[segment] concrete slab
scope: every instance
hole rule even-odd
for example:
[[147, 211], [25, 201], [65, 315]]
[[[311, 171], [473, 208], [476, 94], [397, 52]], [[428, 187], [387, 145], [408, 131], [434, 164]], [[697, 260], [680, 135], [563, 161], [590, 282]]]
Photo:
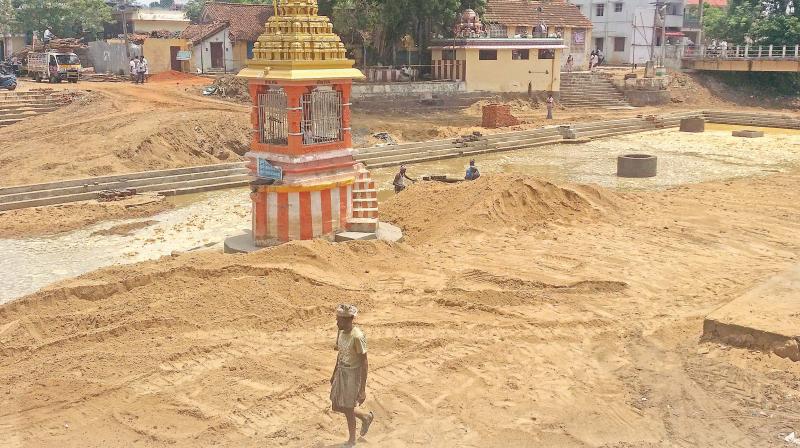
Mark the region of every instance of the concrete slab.
[[705, 119], [697, 117], [681, 119], [679, 128], [681, 132], [688, 132], [701, 133], [705, 131]]
[[726, 305], [716, 310], [705, 319], [703, 339], [741, 347], [771, 352], [794, 361], [800, 361], [800, 263], [782, 273], [777, 275]]
[[243, 234], [232, 237], [226, 238], [224, 242], [224, 254], [248, 253], [254, 252], [262, 248], [260, 248], [255, 246], [251, 231]]
[[736, 137], [751, 138], [755, 138], [764, 137], [764, 131], [746, 130], [737, 130], [732, 132], [732, 136]]

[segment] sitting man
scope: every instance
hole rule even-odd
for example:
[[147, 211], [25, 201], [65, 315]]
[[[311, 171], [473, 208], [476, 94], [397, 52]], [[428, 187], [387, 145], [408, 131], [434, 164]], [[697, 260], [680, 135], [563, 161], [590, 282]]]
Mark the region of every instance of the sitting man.
[[478, 169], [475, 164], [475, 160], [473, 159], [474, 160], [470, 160], [470, 164], [466, 171], [465, 180], [471, 181], [474, 180], [478, 179], [480, 177], [480, 173]]

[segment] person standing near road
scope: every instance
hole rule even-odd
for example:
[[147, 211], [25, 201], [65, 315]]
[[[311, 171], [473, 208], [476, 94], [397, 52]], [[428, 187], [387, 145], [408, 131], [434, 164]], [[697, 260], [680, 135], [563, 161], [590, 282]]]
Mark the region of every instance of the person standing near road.
[[336, 316], [338, 332], [335, 348], [338, 351], [336, 365], [330, 380], [331, 386], [330, 398], [332, 403], [332, 411], [346, 415], [349, 437], [344, 446], [349, 447], [356, 446], [356, 418], [362, 422], [360, 436], [366, 435], [374, 419], [374, 414], [356, 410], [356, 407], [362, 405], [366, 399], [366, 384], [368, 372], [367, 344], [365, 335], [362, 330], [352, 324], [358, 313], [356, 305], [342, 304], [336, 308]]
[[144, 56], [140, 56], [137, 68], [138, 76], [138, 82], [142, 84], [146, 83], [146, 75], [149, 70], [148, 63]]
[[554, 99], [552, 94], [551, 93], [548, 97], [547, 102], [546, 100], [547, 114], [546, 119], [551, 120], [549, 119], [553, 119], [553, 115]]
[[137, 58], [133, 57], [130, 61], [129, 66], [130, 64], [130, 72], [131, 82], [137, 83], [138, 81], [138, 62]]

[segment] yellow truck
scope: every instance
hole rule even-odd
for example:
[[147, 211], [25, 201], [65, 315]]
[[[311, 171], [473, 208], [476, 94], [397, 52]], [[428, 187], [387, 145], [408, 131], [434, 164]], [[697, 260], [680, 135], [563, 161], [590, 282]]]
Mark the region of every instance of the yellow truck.
[[47, 80], [51, 83], [59, 83], [62, 81], [67, 81], [71, 83], [77, 83], [80, 77], [81, 65], [80, 61], [77, 55], [73, 53], [53, 52], [43, 52], [39, 53], [29, 53], [27, 57], [27, 74], [38, 82]]

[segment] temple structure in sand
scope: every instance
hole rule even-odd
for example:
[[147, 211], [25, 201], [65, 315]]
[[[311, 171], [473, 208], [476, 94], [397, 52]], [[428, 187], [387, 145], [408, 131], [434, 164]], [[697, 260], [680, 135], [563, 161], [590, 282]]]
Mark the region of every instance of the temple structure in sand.
[[246, 155], [254, 180], [251, 184], [252, 212], [252, 232], [255, 246], [263, 247], [291, 240], [333, 237], [339, 232], [376, 233], [378, 225], [377, 191], [368, 171], [354, 161], [350, 120], [352, 80], [363, 78], [363, 74], [354, 67], [354, 61], [346, 58], [344, 45], [335, 33], [328, 17], [318, 16], [317, 0], [287, 0], [277, 2], [275, 14], [267, 23], [265, 32], [254, 45], [253, 58], [238, 76], [248, 80], [250, 93], [253, 101], [251, 116], [253, 132], [250, 151]]

